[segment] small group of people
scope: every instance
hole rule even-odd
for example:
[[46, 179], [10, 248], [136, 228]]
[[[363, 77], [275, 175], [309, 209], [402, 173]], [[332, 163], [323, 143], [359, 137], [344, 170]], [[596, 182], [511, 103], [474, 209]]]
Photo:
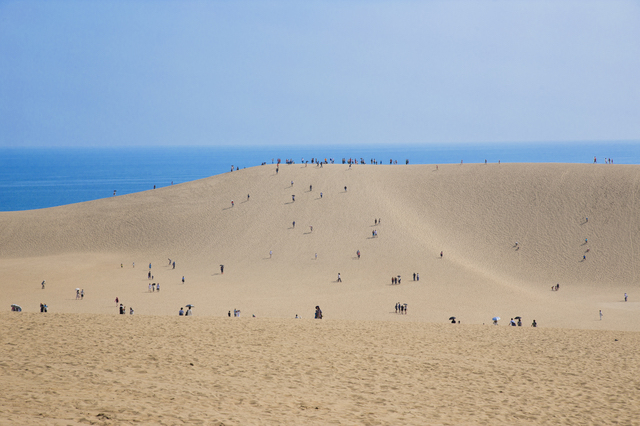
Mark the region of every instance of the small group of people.
[[555, 284], [557, 285], [551, 287], [551, 290], [554, 291], [558, 291], [559, 289], [559, 283]]
[[[510, 322], [510, 326], [522, 326], [522, 322], [520, 317], [517, 317], [517, 324], [514, 320], [514, 318], [511, 318]], [[534, 321], [535, 323], [535, 320]]]
[[420, 277], [419, 278], [419, 273], [413, 273], [413, 281], [419, 281]]
[[48, 312], [48, 306], [46, 304], [40, 303], [40, 312]]
[[[238, 309], [234, 309], [233, 312], [233, 317], [240, 317], [241, 311]], [[229, 311], [228, 314], [229, 317], [231, 317], [231, 311]]]
[[157, 290], [159, 293], [160, 289], [160, 284], [158, 283], [150, 283], [148, 286], [149, 292], [154, 292]]
[[188, 308], [186, 312], [185, 312], [183, 307], [180, 308], [179, 312], [179, 316], [192, 316], [192, 313], [191, 306], [188, 306]]
[[395, 306], [395, 313], [398, 314], [407, 314], [407, 303], [401, 304], [399, 301]]
[[377, 230], [372, 230], [372, 238], [376, 238], [378, 235]]
[[401, 282], [401, 276], [399, 275], [396, 277], [392, 277], [391, 280], [391, 284], [394, 285], [399, 285]]
[[319, 306], [316, 306], [315, 309], [315, 319], [322, 319], [323, 317], [322, 311], [321, 310]]
[[[613, 164], [613, 160], [610, 158], [605, 158], [604, 163], [607, 164]], [[597, 163], [597, 159], [595, 155], [594, 157], [594, 161], [593, 161], [595, 165]]]
[[84, 289], [80, 290], [78, 287], [76, 290], [76, 300], [81, 299], [81, 301], [84, 297]]

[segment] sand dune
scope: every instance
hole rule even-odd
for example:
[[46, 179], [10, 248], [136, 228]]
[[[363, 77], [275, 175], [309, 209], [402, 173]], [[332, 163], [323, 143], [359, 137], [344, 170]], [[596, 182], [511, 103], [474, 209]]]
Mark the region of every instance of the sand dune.
[[[640, 166], [553, 164], [474, 164], [434, 166], [344, 165], [310, 166], [281, 164], [279, 174], [272, 165], [261, 166], [157, 190], [42, 210], [0, 213], [0, 268], [3, 278], [0, 306], [18, 303], [27, 311], [37, 311], [40, 302], [48, 303], [51, 312], [114, 313], [112, 300], [117, 296], [139, 314], [174, 315], [183, 304], [198, 302], [197, 315], [222, 316], [234, 307], [257, 317], [310, 317], [314, 306], [320, 304], [328, 318], [444, 322], [453, 314], [466, 323], [486, 324], [495, 314], [507, 319], [518, 315], [547, 327], [639, 330], [640, 222], [638, 212]], [[147, 264], [152, 262], [153, 282], [161, 282], [161, 294], [148, 294]], [[396, 302], [409, 303], [409, 315], [403, 318], [391, 313]], [[76, 303], [74, 288], [83, 287], [88, 297]], [[401, 285], [390, 286], [392, 276], [401, 275]], [[412, 282], [413, 273], [420, 273], [420, 282]], [[558, 292], [549, 291], [556, 282], [561, 284]], [[176, 262], [176, 270], [168, 266], [169, 257]], [[44, 291], [39, 287], [42, 279], [49, 283]], [[630, 301], [623, 303], [623, 293], [630, 293]], [[219, 264], [225, 264], [225, 273], [220, 275]], [[343, 282], [335, 282], [340, 272]]]
[[[299, 165], [261, 166], [161, 189], [50, 209], [0, 213], [0, 307], [0, 397], [1, 423], [44, 424], [634, 424], [638, 416], [638, 366], [633, 357], [639, 345], [639, 166], [547, 164], [464, 165], [438, 166], [329, 165], [321, 167]], [[177, 317], [179, 307], [195, 303], [193, 317]], [[525, 327], [505, 327], [509, 317], [523, 316]], [[136, 315], [117, 315], [116, 297]], [[409, 304], [406, 316], [394, 312], [396, 302]], [[312, 320], [315, 305], [322, 306], [325, 320]], [[23, 313], [7, 312], [11, 303], [22, 305]], [[161, 283], [161, 292], [148, 292], [150, 282]], [[75, 287], [85, 290], [85, 299], [76, 301]], [[241, 309], [241, 318], [227, 318], [228, 311]], [[488, 325], [495, 315], [503, 318], [499, 327]], [[38, 313], [40, 302], [48, 303], [49, 313]], [[460, 326], [446, 323], [451, 314], [461, 321]], [[400, 285], [391, 285], [392, 276], [402, 275]]]

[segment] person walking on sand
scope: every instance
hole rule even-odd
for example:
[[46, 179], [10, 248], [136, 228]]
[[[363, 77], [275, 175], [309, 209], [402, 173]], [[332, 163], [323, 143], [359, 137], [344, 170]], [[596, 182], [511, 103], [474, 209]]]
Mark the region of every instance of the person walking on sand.
[[152, 292], [152, 286], [150, 282], [148, 285], [148, 292]]
[[76, 299], [77, 301], [80, 297], [80, 290], [78, 289], [76, 289]]
[[41, 284], [43, 290], [44, 288], [45, 290], [45, 280], [43, 280]]
[[231, 200], [231, 206], [234, 207], [234, 202], [235, 201]]
[[443, 255], [443, 251], [441, 251], [440, 256], [442, 259]]
[[272, 252], [273, 254], [272, 250], [270, 250], [269, 254], [270, 256], [270, 260], [272, 257]]
[[361, 255], [360, 250], [359, 249], [358, 251], [357, 249], [357, 256], [359, 260]]
[[295, 196], [296, 195], [292, 194], [292, 202], [295, 202]]
[[315, 319], [322, 319], [323, 317], [322, 312], [319, 306], [316, 306], [315, 309]]
[[310, 232], [314, 231], [313, 230], [313, 226], [310, 226]]
[[116, 306], [118, 306], [119, 300], [118, 296], [117, 298], [116, 296], [115, 302]]
[[536, 328], [537, 326], [536, 320], [534, 319], [531, 325], [531, 327], [532, 327]]
[[294, 220], [292, 226], [294, 229], [295, 227], [296, 222]]
[[601, 310], [599, 310], [599, 316], [601, 322], [603, 315]]
[[339, 272], [338, 275], [337, 282], [342, 282], [341, 278], [341, 274]]
[[157, 283], [156, 285], [156, 289], [159, 293], [160, 289], [160, 283]]
[[224, 272], [224, 265], [220, 265], [220, 270], [222, 275]]
[[81, 300], [83, 300], [84, 296], [84, 289], [82, 289], [80, 295]]
[[185, 278], [183, 275], [182, 280], [183, 285], [185, 282]]
[[628, 297], [627, 293], [624, 293], [624, 299], [626, 303], [628, 298]]
[[344, 189], [345, 192], [347, 192], [347, 186], [345, 186]]
[[175, 261], [173, 261], [172, 266], [173, 266], [172, 269], [175, 269], [176, 264]]
[[318, 256], [316, 252], [315, 254], [315, 259], [316, 261]]

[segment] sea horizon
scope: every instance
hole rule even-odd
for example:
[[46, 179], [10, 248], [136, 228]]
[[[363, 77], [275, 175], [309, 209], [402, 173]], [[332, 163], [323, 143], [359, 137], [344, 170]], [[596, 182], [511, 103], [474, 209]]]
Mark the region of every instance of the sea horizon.
[[618, 142], [581, 142], [508, 144], [504, 143], [484, 144], [401, 145], [301, 146], [282, 145], [272, 146], [197, 146], [67, 147], [12, 147], [0, 148], [0, 211], [17, 211], [47, 208], [110, 197], [114, 195], [123, 195], [201, 179], [239, 169], [290, 160], [300, 164], [316, 158], [322, 161], [333, 159], [336, 163], [352, 159], [368, 164], [389, 165], [390, 160], [399, 164], [418, 164], [485, 163], [574, 163], [592, 164], [595, 156], [599, 164], [612, 159], [613, 164], [640, 164], [640, 141], [622, 141]]

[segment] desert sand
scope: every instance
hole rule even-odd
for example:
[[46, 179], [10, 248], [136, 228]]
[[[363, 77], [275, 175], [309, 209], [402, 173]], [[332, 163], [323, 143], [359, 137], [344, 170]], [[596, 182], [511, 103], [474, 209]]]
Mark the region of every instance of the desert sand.
[[[170, 187], [49, 209], [0, 213], [0, 306], [2, 310], [2, 389], [0, 420], [37, 424], [135, 423], [312, 424], [541, 424], [631, 424], [637, 416], [638, 368], [631, 360], [639, 345], [640, 167], [615, 165], [533, 164], [389, 165], [290, 165], [259, 166]], [[118, 316], [115, 298], [135, 310], [135, 315]], [[177, 317], [179, 308], [194, 303], [193, 317]], [[521, 316], [525, 327], [506, 327], [510, 318]], [[395, 313], [395, 303], [408, 304], [406, 316]], [[312, 320], [316, 304], [322, 307], [324, 320]], [[147, 290], [151, 282], [162, 284], [160, 293]], [[8, 312], [11, 303], [22, 305], [22, 313]], [[75, 288], [84, 289], [85, 299], [76, 300]], [[39, 314], [39, 303], [47, 303], [50, 312]], [[501, 317], [500, 326], [489, 325], [493, 316]], [[241, 318], [227, 317], [235, 309], [241, 310]], [[391, 278], [401, 275], [401, 284], [391, 285]], [[462, 324], [448, 323], [454, 315]]]
[[565, 329], [339, 320], [137, 316], [109, 316], [94, 314], [1, 313], [0, 416], [3, 424], [224, 424], [228, 425], [251, 424], [416, 424], [511, 424], [636, 424], [640, 415], [639, 368], [635, 354], [640, 343], [639, 333]]

